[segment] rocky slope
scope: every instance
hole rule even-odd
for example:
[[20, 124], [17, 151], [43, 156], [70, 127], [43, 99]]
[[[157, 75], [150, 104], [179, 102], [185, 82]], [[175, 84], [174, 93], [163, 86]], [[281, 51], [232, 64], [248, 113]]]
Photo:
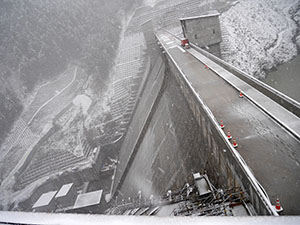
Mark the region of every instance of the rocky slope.
[[283, 1], [279, 0], [240, 0], [231, 8], [220, 16], [221, 23], [223, 27], [224, 43], [225, 50], [224, 59], [235, 66], [252, 75], [259, 78], [265, 76], [265, 70], [269, 70], [277, 65], [290, 60], [298, 54], [297, 47], [299, 48], [300, 41], [299, 34], [300, 2], [297, 0], [287, 0]]

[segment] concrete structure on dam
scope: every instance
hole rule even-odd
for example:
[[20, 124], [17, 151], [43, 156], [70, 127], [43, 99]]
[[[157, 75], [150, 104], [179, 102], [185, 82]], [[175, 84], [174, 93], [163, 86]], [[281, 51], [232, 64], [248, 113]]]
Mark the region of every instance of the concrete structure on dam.
[[215, 55], [221, 59], [221, 55], [220, 44], [222, 40], [221, 36], [221, 32], [219, 20], [218, 16], [220, 16], [218, 12], [206, 15], [190, 17], [180, 18], [180, 21], [183, 32], [184, 37], [188, 39], [188, 40], [201, 48], [205, 48], [209, 52]]
[[[280, 199], [286, 214], [299, 214], [300, 156], [298, 151], [300, 147], [300, 135], [299, 104], [247, 75], [194, 45], [190, 50], [182, 49], [178, 38], [170, 33], [160, 29], [156, 34], [156, 40], [148, 41], [147, 50], [152, 56], [151, 67], [139, 94], [139, 101], [135, 109], [119, 155], [119, 163], [115, 173], [112, 191], [113, 197], [126, 198], [136, 196], [140, 190], [146, 198], [152, 195], [164, 195], [169, 189], [174, 190], [178, 189], [191, 180], [192, 173], [199, 171], [202, 173], [206, 172], [215, 186], [221, 188], [230, 188], [239, 187], [247, 193], [254, 208], [259, 215], [277, 215], [274, 206], [276, 199]], [[231, 141], [226, 138], [228, 130], [239, 144], [239, 148], [234, 148]], [[151, 39], [150, 24], [144, 26], [146, 40]], [[219, 123], [224, 120], [225, 127], [223, 131]]]

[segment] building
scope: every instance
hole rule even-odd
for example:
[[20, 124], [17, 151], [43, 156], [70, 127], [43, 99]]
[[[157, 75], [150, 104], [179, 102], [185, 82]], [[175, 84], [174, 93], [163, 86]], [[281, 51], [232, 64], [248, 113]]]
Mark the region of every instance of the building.
[[99, 213], [103, 190], [97, 190], [99, 191], [95, 191], [81, 194], [78, 195], [74, 205], [73, 208], [68, 210], [67, 212], [76, 213]]
[[58, 208], [62, 208], [66, 207], [71, 206], [74, 204], [75, 196], [76, 196], [76, 192], [75, 187], [73, 183], [69, 183], [64, 185], [63, 185], [58, 192], [55, 197], [55, 203]]
[[54, 196], [56, 195], [57, 191], [51, 191], [46, 193], [45, 193], [40, 196], [40, 197], [33, 206], [32, 209], [37, 212], [53, 212], [55, 209], [55, 205]]
[[190, 43], [194, 44], [204, 49], [220, 58], [221, 56], [220, 44], [222, 40], [221, 36], [221, 32], [219, 20], [219, 14], [217, 11], [216, 13], [205, 15], [200, 16], [192, 17], [181, 18], [180, 20], [183, 31], [184, 37], [188, 39]]

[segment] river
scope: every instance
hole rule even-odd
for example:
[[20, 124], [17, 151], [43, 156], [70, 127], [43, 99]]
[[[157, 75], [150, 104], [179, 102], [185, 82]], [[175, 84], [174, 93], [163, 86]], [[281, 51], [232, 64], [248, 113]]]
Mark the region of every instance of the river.
[[274, 71], [270, 71], [267, 75], [265, 79], [261, 80], [267, 84], [283, 93], [297, 101], [300, 102], [300, 55], [294, 58], [294, 59], [279, 66]]

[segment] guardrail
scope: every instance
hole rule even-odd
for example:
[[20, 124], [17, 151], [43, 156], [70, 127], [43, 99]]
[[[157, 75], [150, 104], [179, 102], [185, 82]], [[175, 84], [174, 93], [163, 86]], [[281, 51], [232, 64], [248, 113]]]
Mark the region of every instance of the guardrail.
[[[187, 87], [191, 90], [192, 96], [202, 108], [208, 116], [210, 121], [213, 125], [214, 130], [218, 132], [219, 136], [222, 137], [223, 141], [232, 154], [233, 158], [235, 159], [248, 181], [247, 183], [250, 184], [251, 187], [246, 188], [249, 196], [255, 195], [259, 198], [252, 197], [251, 199], [254, 207], [257, 211], [260, 211], [260, 200], [263, 205], [270, 216], [271, 215], [278, 216], [278, 214], [272, 205], [265, 191], [259, 183], [242, 157], [233, 147], [220, 127], [216, 119], [213, 114], [196, 92], [187, 79], [185, 75], [165, 46], [158, 36], [157, 34], [156, 37], [164, 49], [168, 57], [175, 66], [177, 70], [181, 75], [181, 79]], [[242, 184], [246, 187], [247, 187], [247, 184]], [[250, 190], [255, 190], [255, 193], [252, 191]]]
[[300, 103], [291, 98], [275, 89], [266, 84], [252, 76], [251, 76], [230, 64], [217, 57], [193, 44], [194, 43], [190, 43], [191, 46], [202, 54], [204, 55], [216, 63], [220, 65], [233, 74], [250, 85], [264, 94], [291, 112], [299, 117], [300, 117]]
[[[290, 126], [275, 114], [270, 110], [266, 109], [263, 104], [261, 104], [258, 102], [252, 97], [246, 93], [243, 93], [245, 97], [255, 105], [272, 118], [284, 128], [293, 135], [299, 140], [300, 140], [300, 137], [299, 132], [298, 132]], [[221, 73], [220, 73], [216, 70], [213, 68], [209, 68], [218, 75], [233, 87], [237, 90], [240, 91], [241, 89], [237, 86], [229, 79], [222, 77]], [[191, 54], [201, 62], [205, 64], [198, 56], [193, 53], [190, 52]], [[202, 53], [197, 51], [197, 53], [202, 54]], [[222, 65], [219, 65], [218, 63], [218, 65], [222, 67]], [[251, 87], [253, 87], [252, 85]]]
[[[273, 88], [252, 76], [251, 76], [230, 64], [221, 59], [206, 51], [202, 49], [196, 45], [192, 43], [190, 43], [191, 46], [202, 54], [204, 55], [216, 63], [220, 65], [233, 74], [250, 85], [264, 94], [297, 116], [300, 117], [300, 103], [296, 101], [288, 96]], [[162, 30], [163, 30], [171, 35], [177, 39], [180, 40], [180, 38], [171, 32], [167, 30], [162, 28]]]

